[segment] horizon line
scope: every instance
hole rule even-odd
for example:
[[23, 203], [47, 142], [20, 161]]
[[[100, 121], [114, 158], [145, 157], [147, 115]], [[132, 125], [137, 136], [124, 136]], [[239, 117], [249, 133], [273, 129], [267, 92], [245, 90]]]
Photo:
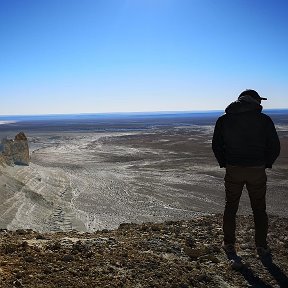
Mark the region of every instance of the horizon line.
[[[0, 114], [0, 118], [3, 117], [21, 117], [30, 116], [34, 117], [49, 116], [60, 116], [81, 115], [115, 115], [136, 114], [165, 114], [186, 113], [206, 113], [221, 112], [225, 112], [225, 109], [209, 109], [207, 110], [178, 110], [148, 111], [134, 111], [126, 112], [128, 111], [122, 112], [124, 111], [114, 112], [88, 112], [62, 113], [32, 114]], [[269, 108], [267, 109], [263, 108], [263, 111], [280, 110], [288, 110], [288, 108]]]

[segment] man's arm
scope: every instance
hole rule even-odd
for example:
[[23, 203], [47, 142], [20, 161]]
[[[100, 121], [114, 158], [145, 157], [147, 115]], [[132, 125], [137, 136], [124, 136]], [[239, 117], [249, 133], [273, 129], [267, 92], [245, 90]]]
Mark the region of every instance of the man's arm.
[[212, 149], [217, 160], [219, 164], [220, 168], [226, 167], [225, 150], [224, 142], [222, 134], [222, 122], [220, 118], [219, 118], [216, 123], [214, 130], [212, 142]]
[[270, 117], [269, 118], [267, 131], [266, 148], [266, 168], [272, 168], [272, 166], [275, 161], [279, 155], [280, 153], [280, 143], [279, 138], [276, 131], [274, 124]]

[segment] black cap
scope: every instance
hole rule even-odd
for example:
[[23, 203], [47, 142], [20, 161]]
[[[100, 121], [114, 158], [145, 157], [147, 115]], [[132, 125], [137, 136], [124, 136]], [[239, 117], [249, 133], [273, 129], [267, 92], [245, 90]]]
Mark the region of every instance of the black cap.
[[241, 93], [238, 98], [238, 99], [242, 96], [248, 96], [246, 95], [250, 96], [256, 100], [260, 101], [263, 100], [267, 100], [267, 98], [260, 97], [260, 96], [255, 90], [249, 89], [247, 89]]

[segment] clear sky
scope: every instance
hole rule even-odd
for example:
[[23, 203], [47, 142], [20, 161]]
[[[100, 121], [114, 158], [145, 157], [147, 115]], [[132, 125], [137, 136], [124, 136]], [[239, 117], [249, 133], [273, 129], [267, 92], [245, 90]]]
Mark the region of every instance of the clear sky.
[[148, 111], [183, 111], [224, 109], [231, 101], [235, 100], [241, 91], [250, 88], [257, 90], [261, 96], [269, 98], [264, 104], [264, 108], [288, 108], [288, 1], [284, 0], [116, 0], [0, 0], [0, 115], [25, 114], [82, 113]]

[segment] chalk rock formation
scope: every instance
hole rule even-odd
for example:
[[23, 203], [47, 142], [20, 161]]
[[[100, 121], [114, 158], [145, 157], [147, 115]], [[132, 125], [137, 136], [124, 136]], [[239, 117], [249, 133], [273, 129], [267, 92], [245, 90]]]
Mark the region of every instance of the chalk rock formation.
[[22, 132], [18, 133], [15, 137], [15, 141], [19, 141], [22, 140], [27, 141], [27, 138], [25, 134], [23, 133], [25, 132]]
[[2, 142], [3, 149], [2, 156], [4, 157], [6, 164], [11, 166], [16, 165], [29, 165], [29, 148], [28, 141], [26, 135], [22, 132], [20, 132], [20, 133], [16, 135], [14, 140], [8, 139], [3, 139]]

